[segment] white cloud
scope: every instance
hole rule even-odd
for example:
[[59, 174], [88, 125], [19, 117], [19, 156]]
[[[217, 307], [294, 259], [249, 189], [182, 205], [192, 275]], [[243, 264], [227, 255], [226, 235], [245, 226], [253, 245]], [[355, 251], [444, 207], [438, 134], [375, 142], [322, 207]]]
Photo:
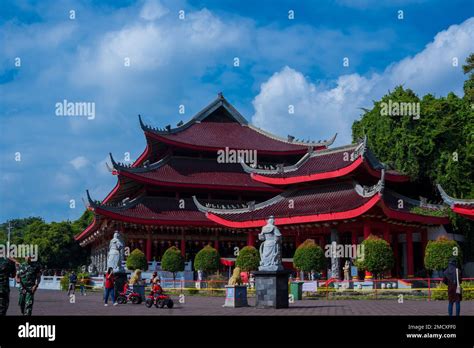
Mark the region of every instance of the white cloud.
[[146, 20], [151, 21], [158, 19], [169, 13], [169, 10], [161, 4], [161, 2], [157, 0], [147, 0], [142, 8], [140, 12], [140, 17]]
[[85, 167], [89, 165], [89, 160], [83, 156], [78, 156], [69, 162], [76, 170], [80, 170], [80, 169]]
[[[376, 74], [366, 77], [356, 74], [342, 75], [335, 82], [335, 87], [313, 83], [296, 70], [286, 67], [272, 76], [261, 85], [260, 92], [253, 101], [255, 111], [252, 120], [256, 125], [284, 136], [284, 132], [300, 137], [316, 140], [329, 137], [336, 132], [340, 132], [338, 143], [347, 143], [351, 141], [351, 124], [360, 116], [360, 107], [372, 107], [372, 101], [379, 98], [388, 91], [401, 84], [421, 95], [428, 93], [444, 95], [451, 91], [462, 94], [462, 87], [465, 77], [462, 72], [461, 66], [472, 49], [472, 42], [474, 42], [474, 17], [458, 25], [454, 25], [436, 35], [433, 41], [426, 46], [424, 50], [413, 57], [409, 57], [387, 67], [382, 74]], [[295, 114], [289, 114], [288, 105], [294, 105]], [[458, 59], [459, 65], [454, 68], [452, 64], [454, 56]]]

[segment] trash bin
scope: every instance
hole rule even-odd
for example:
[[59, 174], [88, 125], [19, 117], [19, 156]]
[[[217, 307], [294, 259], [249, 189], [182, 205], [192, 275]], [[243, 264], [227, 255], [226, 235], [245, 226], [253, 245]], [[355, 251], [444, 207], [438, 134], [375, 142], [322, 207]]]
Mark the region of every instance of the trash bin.
[[294, 300], [301, 300], [302, 298], [302, 294], [303, 282], [291, 282], [290, 285], [290, 293], [293, 297]]

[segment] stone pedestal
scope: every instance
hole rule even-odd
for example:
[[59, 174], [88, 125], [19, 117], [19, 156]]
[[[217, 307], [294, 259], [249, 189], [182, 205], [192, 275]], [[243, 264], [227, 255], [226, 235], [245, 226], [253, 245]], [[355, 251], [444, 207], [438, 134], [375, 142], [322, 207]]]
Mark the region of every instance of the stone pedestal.
[[223, 307], [229, 307], [233, 308], [242, 307], [246, 307], [248, 306], [247, 297], [247, 287], [245, 286], [238, 285], [232, 286], [229, 285], [225, 286], [226, 290], [225, 305], [224, 303]]
[[283, 270], [284, 271], [258, 271], [254, 272], [256, 289], [256, 308], [289, 308], [289, 302], [288, 281], [290, 273], [291, 272]]

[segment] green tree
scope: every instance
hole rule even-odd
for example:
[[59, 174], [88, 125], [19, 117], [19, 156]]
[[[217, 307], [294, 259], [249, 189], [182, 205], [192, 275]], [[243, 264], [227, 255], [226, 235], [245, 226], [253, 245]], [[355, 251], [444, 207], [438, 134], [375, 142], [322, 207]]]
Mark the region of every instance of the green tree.
[[456, 241], [447, 239], [447, 238], [442, 236], [435, 241], [429, 241], [426, 247], [424, 260], [425, 268], [431, 271], [441, 271], [447, 268], [449, 260], [453, 257], [457, 257], [459, 265], [462, 261], [462, 256], [461, 250], [459, 245]]
[[11, 231], [11, 243], [17, 244], [21, 244], [23, 240], [23, 237], [26, 227], [34, 222], [44, 222], [43, 218], [37, 217], [29, 217], [27, 218], [17, 219], [13, 219], [4, 223], [0, 224], [0, 244], [5, 244], [8, 238], [8, 227], [10, 221]]
[[176, 273], [184, 270], [184, 260], [181, 254], [181, 251], [177, 247], [173, 246], [166, 250], [162, 258], [161, 264], [162, 270], [170, 272], [173, 274], [173, 283], [175, 283]]
[[219, 269], [220, 257], [218, 251], [210, 245], [207, 245], [199, 251], [196, 255], [194, 261], [194, 269], [197, 271], [202, 271], [208, 273], [213, 273]]
[[[474, 173], [472, 163], [474, 163], [474, 113], [472, 107], [474, 100], [474, 54], [470, 54], [463, 68], [466, 74], [470, 73], [464, 85], [465, 95], [461, 98], [450, 92], [446, 97], [438, 97], [428, 94], [420, 98], [411, 90], [399, 86], [380, 99], [373, 102], [373, 107], [364, 111], [360, 120], [355, 121], [352, 126], [353, 139], [357, 140], [367, 135], [369, 149], [374, 152], [377, 158], [389, 166], [410, 176], [417, 191], [416, 199], [420, 195], [437, 202], [441, 201], [435, 185], [439, 183], [451, 196], [459, 198], [474, 198]], [[465, 234], [464, 253], [467, 261], [474, 260], [474, 222], [454, 214], [449, 214], [455, 232]], [[390, 102], [411, 102], [420, 104], [420, 115], [419, 120], [410, 115], [398, 116], [383, 115], [382, 108]]]
[[362, 242], [363, 254], [356, 261], [356, 266], [362, 270], [370, 271], [376, 278], [380, 278], [384, 272], [391, 269], [394, 264], [394, 259], [393, 252], [388, 242], [374, 235], [369, 235], [369, 237]]
[[49, 268], [57, 268], [76, 269], [79, 265], [87, 263], [87, 254], [85, 249], [80, 247], [78, 243], [74, 240], [74, 232], [70, 222], [53, 222], [49, 224], [36, 220], [25, 228], [22, 242], [26, 244], [38, 246], [39, 258], [39, 262], [43, 265]]
[[141, 250], [137, 249], [134, 249], [127, 258], [126, 263], [126, 265], [127, 269], [133, 271], [137, 269], [143, 270], [147, 270], [148, 268], [148, 263], [145, 255]]
[[325, 262], [325, 258], [324, 253], [321, 247], [315, 243], [315, 241], [311, 239], [308, 239], [300, 245], [299, 245], [294, 254], [293, 261], [294, 267], [300, 271], [305, 272], [320, 271], [324, 268]]
[[260, 258], [259, 251], [253, 246], [246, 246], [240, 250], [238, 255], [236, 259], [235, 265], [241, 269], [242, 272], [247, 272], [248, 277], [251, 271], [257, 270], [260, 263]]

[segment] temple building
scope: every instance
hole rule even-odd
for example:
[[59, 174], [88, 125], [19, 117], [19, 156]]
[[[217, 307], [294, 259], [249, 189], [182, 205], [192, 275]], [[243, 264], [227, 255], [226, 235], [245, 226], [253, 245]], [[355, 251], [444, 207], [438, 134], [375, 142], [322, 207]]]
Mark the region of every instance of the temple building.
[[141, 156], [132, 164], [119, 163], [110, 155], [112, 174], [117, 176], [117, 185], [103, 201], [93, 200], [87, 191], [89, 207], [95, 214], [91, 225], [76, 237], [82, 246], [91, 248], [92, 261], [100, 270], [104, 270], [108, 243], [114, 231], [119, 229], [131, 250], [139, 247], [150, 261], [160, 261], [165, 250], [172, 245], [178, 246], [187, 261], [192, 261], [195, 255], [204, 245], [211, 244], [218, 250], [222, 258], [235, 257], [235, 250], [246, 245], [258, 246], [258, 233], [271, 214], [283, 235], [283, 259], [291, 260], [297, 246], [305, 240], [311, 238], [324, 247], [334, 241], [341, 244], [357, 244], [372, 234], [380, 236], [392, 245], [396, 263], [391, 275], [410, 277], [423, 268], [424, 249], [428, 241], [447, 231], [442, 227], [449, 223], [444, 207], [413, 198], [417, 189], [408, 176], [391, 169], [379, 161], [370, 150], [366, 138], [348, 146], [331, 147], [336, 137], [321, 141], [300, 141], [291, 136], [282, 138], [264, 131], [250, 124], [220, 93], [216, 99], [186, 123], [180, 122], [175, 129], [168, 125], [163, 130], [149, 126], [139, 116], [139, 121], [148, 145]]

